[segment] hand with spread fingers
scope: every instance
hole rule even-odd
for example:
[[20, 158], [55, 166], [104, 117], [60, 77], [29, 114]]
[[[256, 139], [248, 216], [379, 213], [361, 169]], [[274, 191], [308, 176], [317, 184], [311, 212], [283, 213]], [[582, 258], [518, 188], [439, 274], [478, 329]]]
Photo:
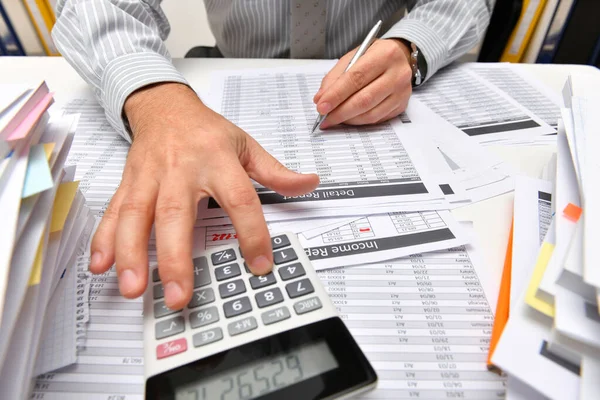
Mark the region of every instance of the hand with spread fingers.
[[313, 191], [320, 181], [316, 174], [300, 174], [290, 171], [269, 154], [247, 133], [204, 105], [189, 86], [177, 83], [162, 83], [141, 88], [127, 98], [124, 109], [133, 133], [133, 142], [128, 155], [121, 184], [111, 201], [93, 238], [90, 270], [94, 273], [104, 273], [115, 263], [121, 292], [127, 299], [142, 295], [148, 283], [148, 244], [153, 224], [155, 229], [159, 275], [164, 287], [166, 305], [172, 309], [181, 309], [191, 300], [193, 284], [192, 242], [198, 202], [208, 196], [213, 197], [228, 214], [236, 230], [242, 251], [253, 273], [261, 275], [271, 271], [273, 260], [270, 238], [258, 196], [250, 178], [284, 195], [294, 196]]
[[412, 91], [411, 81], [412, 77], [412, 70], [409, 62], [410, 56], [410, 50], [405, 43], [397, 39], [380, 39], [375, 41], [367, 51], [356, 62], [348, 71], [344, 71], [357, 49], [344, 55], [324, 78], [320, 88], [313, 100], [317, 107], [317, 111], [322, 115], [328, 114], [326, 119], [320, 124], [321, 130], [341, 124], [356, 125], [374, 124], [388, 120], [400, 114], [405, 110]]

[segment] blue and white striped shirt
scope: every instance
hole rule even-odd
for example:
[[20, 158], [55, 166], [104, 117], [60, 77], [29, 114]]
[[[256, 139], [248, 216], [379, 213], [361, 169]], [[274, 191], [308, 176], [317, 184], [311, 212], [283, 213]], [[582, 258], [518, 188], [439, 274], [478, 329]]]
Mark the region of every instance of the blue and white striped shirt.
[[[122, 116], [123, 105], [128, 95], [137, 89], [148, 84], [167, 81], [187, 83], [185, 79], [173, 66], [164, 42], [170, 32], [170, 26], [158, 0], [57, 0], [57, 21], [52, 32], [53, 39], [60, 52], [85, 80], [92, 86], [99, 101], [106, 111], [107, 119], [118, 132], [130, 141]], [[326, 39], [325, 58], [338, 58], [359, 44], [376, 21], [381, 18], [387, 26], [383, 38], [403, 38], [415, 43], [420, 49], [427, 63], [427, 78], [474, 47], [484, 35], [490, 18], [494, 0], [328, 0], [326, 15]], [[290, 57], [290, 2], [285, 0], [204, 0], [210, 26], [220, 50], [226, 57], [259, 58]]]

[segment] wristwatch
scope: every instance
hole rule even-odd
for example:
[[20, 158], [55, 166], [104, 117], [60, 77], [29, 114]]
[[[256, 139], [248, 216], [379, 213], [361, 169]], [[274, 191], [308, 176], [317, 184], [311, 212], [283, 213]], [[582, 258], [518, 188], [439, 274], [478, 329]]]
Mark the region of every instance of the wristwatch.
[[412, 71], [412, 81], [411, 83], [413, 87], [417, 87], [422, 84], [427, 73], [427, 66], [426, 61], [416, 44], [404, 39], [400, 39], [411, 49], [410, 58], [410, 64]]

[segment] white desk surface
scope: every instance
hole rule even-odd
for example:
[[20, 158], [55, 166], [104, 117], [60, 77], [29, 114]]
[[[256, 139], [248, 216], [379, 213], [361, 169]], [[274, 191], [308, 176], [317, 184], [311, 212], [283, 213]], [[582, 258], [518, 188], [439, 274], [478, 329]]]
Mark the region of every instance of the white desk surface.
[[[512, 213], [513, 193], [503, 195], [452, 211], [458, 219], [473, 221], [477, 235], [476, 239], [482, 250], [485, 264], [499, 280], [502, 272]], [[28, 82], [45, 79], [51, 91], [55, 91], [55, 98], [58, 105], [75, 97], [90, 97], [91, 91], [87, 85], [62, 57], [0, 57], [0, 83]], [[209, 76], [212, 71], [223, 69], [237, 69], [302, 65], [312, 62], [306, 60], [259, 59], [175, 59], [174, 64], [186, 77], [196, 91], [208, 91], [210, 83]], [[555, 150], [554, 146], [501, 146], [497, 145], [490, 148], [515, 168], [522, 174], [537, 178]], [[553, 91], [560, 93], [569, 73], [586, 70], [591, 67], [575, 65], [547, 65], [527, 64], [526, 68], [533, 73]]]

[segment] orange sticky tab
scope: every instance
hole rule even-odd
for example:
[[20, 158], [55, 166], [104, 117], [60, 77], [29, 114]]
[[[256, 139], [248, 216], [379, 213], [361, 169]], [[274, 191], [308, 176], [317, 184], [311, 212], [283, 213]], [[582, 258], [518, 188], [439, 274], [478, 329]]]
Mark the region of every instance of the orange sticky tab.
[[565, 208], [563, 212], [564, 216], [574, 222], [577, 222], [581, 216], [582, 210], [581, 208], [571, 203], [569, 203]]

